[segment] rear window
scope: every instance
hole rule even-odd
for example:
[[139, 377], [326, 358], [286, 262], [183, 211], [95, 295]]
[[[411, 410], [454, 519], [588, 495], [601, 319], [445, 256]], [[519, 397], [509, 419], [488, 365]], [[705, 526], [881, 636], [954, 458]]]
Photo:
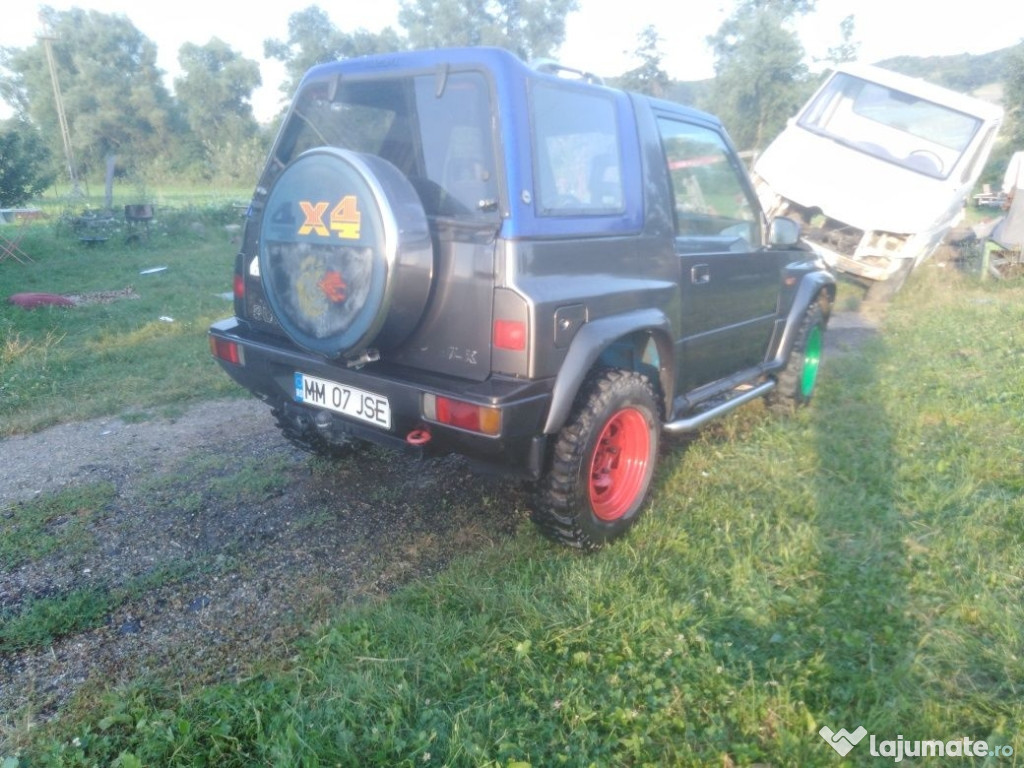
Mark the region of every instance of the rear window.
[[531, 102], [535, 164], [536, 204], [541, 216], [618, 214], [624, 210], [624, 198], [621, 170], [619, 131], [614, 100], [603, 94], [582, 92], [558, 85], [535, 83], [531, 91]]
[[323, 146], [331, 146], [379, 156], [395, 165], [414, 184], [428, 214], [454, 216], [497, 210], [497, 165], [490, 125], [490, 97], [486, 79], [478, 72], [453, 73], [441, 82], [433, 74], [398, 78], [314, 83], [301, 92], [273, 157], [272, 176], [307, 149]]

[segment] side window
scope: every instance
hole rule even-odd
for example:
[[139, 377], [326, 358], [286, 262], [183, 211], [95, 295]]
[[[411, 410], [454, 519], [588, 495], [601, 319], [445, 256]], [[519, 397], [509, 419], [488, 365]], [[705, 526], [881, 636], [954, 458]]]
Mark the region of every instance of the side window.
[[674, 195], [677, 246], [686, 252], [743, 252], [753, 250], [760, 245], [760, 220], [737, 170], [730, 160], [731, 154], [718, 133], [704, 127], [672, 119], [659, 118], [659, 126]]
[[620, 171], [621, 163], [614, 100], [602, 94], [584, 93], [564, 87], [535, 83], [531, 93], [535, 156], [535, 192], [539, 215], [596, 215], [620, 213], [624, 210], [624, 195]]

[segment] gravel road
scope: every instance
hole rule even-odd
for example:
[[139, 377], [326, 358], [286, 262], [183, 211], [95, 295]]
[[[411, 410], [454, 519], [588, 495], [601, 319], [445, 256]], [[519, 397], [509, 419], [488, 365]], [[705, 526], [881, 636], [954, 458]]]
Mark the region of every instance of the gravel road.
[[193, 686], [245, 673], [254, 661], [290, 656], [289, 644], [345, 604], [378, 598], [410, 580], [437, 572], [456, 554], [480, 549], [512, 535], [526, 520], [526, 495], [521, 483], [473, 473], [461, 457], [419, 460], [371, 448], [333, 464], [296, 450], [279, 435], [268, 408], [248, 398], [199, 403], [173, 417], [127, 423], [116, 417], [58, 426], [39, 433], [0, 440], [0, 531], [17, 525], [38, 504], [66, 489], [90, 485], [106, 488], [110, 501], [97, 510], [79, 510], [47, 522], [49, 532], [62, 538], [61, 548], [14, 564], [0, 564], [0, 612], [13, 617], [34, 602], [95, 588], [102, 594], [123, 595], [99, 627], [69, 634], [48, 646], [0, 654], [0, 750], [30, 724], [53, 716], [75, 696], [151, 675]]

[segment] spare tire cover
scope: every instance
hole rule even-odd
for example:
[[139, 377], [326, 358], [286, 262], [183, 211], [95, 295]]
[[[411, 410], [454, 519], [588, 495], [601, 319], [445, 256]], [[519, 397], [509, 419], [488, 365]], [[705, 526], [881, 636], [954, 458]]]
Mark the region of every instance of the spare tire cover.
[[269, 194], [260, 229], [259, 266], [265, 294], [282, 328], [295, 343], [308, 350], [331, 357], [356, 356], [372, 344], [381, 349], [398, 345], [415, 327], [427, 302], [433, 271], [433, 253], [427, 221], [421, 202], [409, 180], [393, 165], [379, 157], [328, 147], [305, 151], [280, 174]]

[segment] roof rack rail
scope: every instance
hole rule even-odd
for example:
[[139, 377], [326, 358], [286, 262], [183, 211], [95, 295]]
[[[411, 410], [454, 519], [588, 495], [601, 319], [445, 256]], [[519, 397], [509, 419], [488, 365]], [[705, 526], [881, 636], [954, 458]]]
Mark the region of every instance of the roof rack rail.
[[604, 85], [604, 79], [599, 75], [586, 71], [564, 65], [556, 60], [548, 58], [533, 59], [529, 64], [530, 67], [540, 72], [557, 75], [566, 74], [574, 75], [586, 82], [599, 85]]

